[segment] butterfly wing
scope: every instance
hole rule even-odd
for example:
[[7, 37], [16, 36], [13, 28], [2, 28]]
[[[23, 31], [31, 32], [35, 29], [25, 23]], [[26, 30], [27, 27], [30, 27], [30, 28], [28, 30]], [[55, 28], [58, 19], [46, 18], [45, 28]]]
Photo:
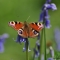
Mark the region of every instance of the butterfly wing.
[[[29, 25], [25, 26], [24, 23], [15, 21], [11, 21], [10, 23], [9, 21], [9, 26], [13, 27], [16, 31], [17, 30], [19, 35], [25, 38], [31, 37], [35, 37], [38, 36], [39, 32], [43, 27], [42, 23], [36, 23], [38, 22], [27, 24]], [[25, 27], [25, 28], [24, 29], [24, 27]]]
[[38, 22], [34, 22], [29, 24], [31, 28], [39, 32], [43, 27], [43, 24]]
[[30, 38], [33, 38], [39, 35], [39, 32], [33, 29], [31, 29], [29, 35]]
[[18, 30], [24, 26], [25, 25], [21, 22], [15, 21], [11, 21], [8, 23], [9, 25], [10, 26], [16, 30]]
[[24, 30], [24, 27], [22, 30], [22, 28], [18, 30], [18, 34], [24, 38], [28, 38], [28, 34], [27, 31]]
[[29, 35], [29, 37], [35, 37], [39, 35], [39, 30], [40, 32], [43, 27], [43, 24], [38, 22], [39, 23], [36, 22], [34, 23], [30, 23], [29, 25], [31, 29]]

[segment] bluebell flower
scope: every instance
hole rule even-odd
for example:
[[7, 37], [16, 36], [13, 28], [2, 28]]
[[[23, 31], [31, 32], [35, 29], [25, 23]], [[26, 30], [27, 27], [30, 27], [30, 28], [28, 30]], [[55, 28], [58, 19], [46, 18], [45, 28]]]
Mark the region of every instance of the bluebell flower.
[[49, 60], [54, 60], [54, 59], [50, 57], [51, 58], [46, 59]]
[[43, 22], [43, 20], [44, 18], [48, 20], [49, 20], [49, 17], [48, 10], [44, 10], [46, 11], [42, 11], [40, 15], [40, 20], [38, 21]]
[[54, 36], [56, 44], [56, 47], [59, 52], [60, 50], [60, 29], [58, 27], [54, 29]]
[[[18, 34], [16, 41], [16, 42], [20, 43], [24, 42], [23, 52], [26, 51], [26, 40], [29, 38], [24, 38], [19, 35]], [[29, 39], [28, 42], [28, 51], [32, 51], [29, 49]]]
[[[26, 51], [26, 42], [24, 42], [23, 52]], [[28, 52], [30, 52], [31, 51], [29, 47], [30, 46], [29, 43], [29, 39], [28, 41]], [[25, 38], [26, 41], [28, 38]]]
[[45, 25], [48, 29], [49, 28], [51, 27], [49, 17], [48, 10], [43, 10], [41, 14], [40, 15], [40, 20], [38, 21], [43, 22], [44, 19], [45, 21]]
[[34, 50], [33, 49], [34, 53], [34, 56], [35, 58], [39, 56], [40, 52], [39, 54], [40, 48], [40, 42], [39, 44], [40, 38], [40, 32], [39, 35], [38, 34], [37, 39]]
[[34, 52], [35, 58], [39, 56], [39, 52], [34, 48]]
[[37, 50], [39, 53], [40, 49], [40, 44], [38, 40], [36, 43]]
[[57, 8], [55, 4], [50, 2], [52, 1], [51, 0], [47, 0], [45, 4], [44, 4], [42, 8], [42, 12], [41, 12], [39, 21], [42, 22], [45, 20], [45, 24], [46, 28], [50, 28], [51, 27], [49, 17], [48, 10], [50, 10], [50, 9], [54, 11], [55, 10], [57, 10]]
[[38, 36], [37, 35], [37, 40], [40, 40], [40, 32]]
[[50, 28], [51, 27], [49, 18], [48, 11], [49, 10], [46, 10], [42, 12], [40, 16], [40, 20], [38, 21], [43, 22], [44, 18], [45, 20], [45, 24], [46, 28]]
[[34, 53], [35, 57], [38, 57], [40, 53], [39, 54], [40, 50], [40, 44], [38, 39], [36, 42], [36, 44], [34, 49]]
[[57, 10], [57, 8], [55, 4], [50, 2], [52, 1], [50, 0], [46, 0], [46, 3], [44, 5], [47, 10], [50, 9], [54, 11], [55, 10]]
[[21, 42], [26, 42], [25, 38], [24, 38], [19, 35], [18, 34], [16, 41], [16, 42], [23, 43]]
[[51, 8], [53, 11], [58, 9], [57, 8], [55, 4], [53, 3], [51, 3]]
[[3, 53], [4, 51], [4, 44], [1, 38], [0, 41], [0, 53]]
[[45, 23], [46, 27], [49, 28], [51, 27], [50, 22], [50, 20], [46, 20]]
[[51, 3], [51, 0], [46, 0], [46, 3], [49, 3], [47, 4]]
[[4, 43], [7, 37], [8, 39], [9, 35], [10, 34], [5, 33], [2, 35], [0, 35], [0, 53], [3, 53], [4, 51]]

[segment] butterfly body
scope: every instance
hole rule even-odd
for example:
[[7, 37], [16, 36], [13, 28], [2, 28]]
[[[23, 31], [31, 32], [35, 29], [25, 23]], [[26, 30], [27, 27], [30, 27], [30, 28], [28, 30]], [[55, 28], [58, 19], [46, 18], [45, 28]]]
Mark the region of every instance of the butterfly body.
[[18, 34], [24, 38], [33, 38], [37, 36], [38, 36], [39, 32], [43, 27], [43, 24], [38, 22], [39, 23], [35, 22], [36, 23], [32, 22], [34, 23], [28, 23], [25, 21], [24, 23], [15, 21], [10, 21], [9, 24], [9, 26], [13, 27], [16, 31], [17, 29]]

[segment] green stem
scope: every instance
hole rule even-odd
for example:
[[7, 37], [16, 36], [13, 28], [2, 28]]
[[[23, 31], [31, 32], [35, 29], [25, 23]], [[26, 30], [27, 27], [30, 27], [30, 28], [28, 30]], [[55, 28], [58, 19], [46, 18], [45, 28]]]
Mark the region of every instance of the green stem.
[[43, 38], [43, 28], [42, 30], [40, 40], [40, 53], [38, 59], [39, 60], [41, 60], [42, 49], [42, 45], [43, 41], [42, 42]]
[[[34, 50], [33, 60], [35, 60], [35, 52]], [[35, 50], [36, 46], [36, 44], [34, 48]]]
[[26, 39], [26, 60], [29, 60], [28, 53], [28, 39]]
[[44, 26], [44, 59], [46, 60], [46, 36], [45, 25]]
[[[46, 38], [45, 27], [45, 23], [43, 21], [44, 27], [42, 30], [40, 41], [40, 55], [38, 60], [41, 60], [41, 57], [43, 53], [43, 46], [44, 48], [44, 60], [46, 60]], [[44, 38], [43, 40], [43, 36], [44, 34]], [[43, 45], [44, 43], [44, 47]]]

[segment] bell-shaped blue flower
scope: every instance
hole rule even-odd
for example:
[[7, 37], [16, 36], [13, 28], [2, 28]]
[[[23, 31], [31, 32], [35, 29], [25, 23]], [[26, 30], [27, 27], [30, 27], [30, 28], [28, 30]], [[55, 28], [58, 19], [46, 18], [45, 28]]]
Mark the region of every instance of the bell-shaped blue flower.
[[51, 3], [51, 0], [46, 0], [46, 3]]
[[55, 28], [54, 32], [54, 36], [56, 44], [56, 48], [59, 52], [60, 50], [60, 30], [57, 26], [57, 28]]
[[38, 36], [37, 35], [37, 40], [40, 40], [40, 32]]
[[51, 3], [51, 8], [53, 11], [58, 9], [57, 8], [55, 4], [53, 3]]
[[19, 35], [18, 34], [16, 41], [16, 42], [20, 43], [24, 42], [23, 52], [26, 51], [26, 40], [28, 40], [28, 51], [32, 51], [29, 49], [29, 42], [28, 38], [24, 38]]
[[35, 58], [39, 56], [39, 51], [38, 51], [34, 48], [33, 52], [34, 50], [34, 53], [35, 57], [34, 55]]
[[16, 41], [17, 42], [21, 43], [22, 42], [26, 42], [25, 38], [24, 38], [19, 35], [18, 34]]
[[46, 20], [45, 23], [46, 28], [50, 28], [51, 27], [50, 22], [50, 20]]
[[50, 57], [51, 58], [46, 59], [49, 60], [54, 60], [54, 59]]
[[4, 51], [4, 43], [7, 38], [9, 38], [9, 34], [5, 33], [2, 35], [0, 35], [0, 53], [3, 53]]

